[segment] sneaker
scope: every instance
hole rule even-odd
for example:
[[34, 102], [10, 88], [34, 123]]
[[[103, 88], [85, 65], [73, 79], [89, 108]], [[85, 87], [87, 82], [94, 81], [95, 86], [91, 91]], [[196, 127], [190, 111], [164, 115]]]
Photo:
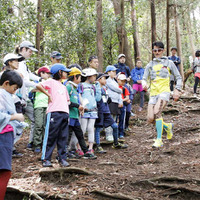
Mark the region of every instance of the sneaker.
[[82, 150], [78, 149], [76, 150], [76, 154], [80, 155], [78, 156], [83, 156], [84, 154]]
[[136, 115], [132, 112], [131, 111], [131, 116], [135, 117], [134, 116]]
[[144, 109], [142, 107], [139, 107], [138, 111], [140, 112]]
[[174, 127], [173, 123], [169, 123], [168, 126], [168, 128], [164, 130], [167, 132], [167, 139], [170, 139], [168, 140], [172, 139], [173, 135], [173, 125]]
[[153, 145], [152, 144], [153, 149], [155, 147], [156, 148], [164, 146], [163, 145], [163, 143], [161, 139], [156, 139]]
[[40, 147], [36, 147], [34, 151], [34, 153], [40, 153], [41, 152], [41, 148]]
[[106, 134], [106, 140], [110, 142], [113, 142], [114, 140], [112, 132], [111, 133], [109, 132], [107, 133]]
[[18, 152], [15, 150], [13, 150], [12, 155], [13, 158], [19, 158], [23, 157], [23, 154], [19, 152]]
[[117, 142], [119, 143], [115, 145], [114, 143], [112, 147], [114, 149], [124, 149], [128, 147], [128, 145], [127, 144], [123, 144], [119, 142]]
[[33, 149], [33, 142], [30, 142], [29, 144], [28, 142], [27, 149], [32, 151]]
[[77, 153], [73, 151], [69, 151], [67, 154], [67, 157], [70, 159], [76, 158], [78, 156], [74, 155]]
[[42, 164], [44, 168], [45, 167], [52, 167], [52, 163], [48, 160], [44, 160]]
[[98, 147], [97, 145], [96, 152], [97, 153], [103, 154], [108, 152], [105, 150], [99, 145]]
[[64, 159], [63, 159], [59, 161], [60, 166], [63, 167], [67, 167], [71, 165]]
[[92, 150], [88, 150], [84, 155], [83, 158], [86, 159], [95, 159], [98, 157], [95, 155], [94, 154], [93, 148]]
[[193, 96], [193, 97], [197, 97], [197, 96], [196, 92]]

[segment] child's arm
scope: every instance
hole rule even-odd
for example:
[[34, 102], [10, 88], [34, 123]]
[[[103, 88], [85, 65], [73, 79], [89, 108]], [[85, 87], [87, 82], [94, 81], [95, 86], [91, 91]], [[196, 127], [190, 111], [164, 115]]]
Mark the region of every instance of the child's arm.
[[96, 100], [96, 101], [100, 101], [101, 99], [101, 90], [100, 83], [98, 81], [95, 83], [96, 93], [96, 98], [95, 96]]
[[39, 83], [36, 87], [37, 89], [43, 93], [48, 96], [49, 100], [49, 102], [52, 102], [52, 99], [50, 94], [45, 90], [43, 86]]
[[107, 80], [106, 85], [109, 89], [117, 93], [121, 94], [122, 92], [122, 90], [118, 87], [118, 83], [116, 86], [116, 84], [112, 84], [114, 83], [110, 80]]

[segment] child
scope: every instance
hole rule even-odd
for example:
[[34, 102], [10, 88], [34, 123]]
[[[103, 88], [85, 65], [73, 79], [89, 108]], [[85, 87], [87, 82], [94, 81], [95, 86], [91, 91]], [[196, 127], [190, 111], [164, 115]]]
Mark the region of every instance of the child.
[[127, 148], [128, 146], [129, 145], [119, 143], [118, 140], [118, 126], [116, 122], [113, 119], [110, 112], [108, 104], [109, 99], [105, 85], [106, 85], [106, 76], [108, 79], [108, 75], [107, 74], [99, 73], [98, 77], [97, 75], [97, 80], [100, 84], [101, 88], [101, 95], [102, 97], [100, 101], [98, 103], [97, 101], [98, 113], [98, 118], [95, 123], [95, 138], [97, 146], [96, 150], [98, 154], [99, 153], [106, 153], [106, 152], [100, 145], [100, 132], [103, 127], [107, 127], [111, 126], [113, 130], [113, 135], [114, 141], [113, 148], [117, 149], [122, 148]]
[[11, 171], [12, 153], [14, 138], [15, 134], [22, 131], [23, 126], [24, 116], [21, 114], [16, 113], [16, 111], [14, 103], [12, 96], [12, 94], [14, 94], [16, 90], [22, 86], [22, 79], [18, 73], [14, 71], [6, 70], [2, 75], [0, 82], [1, 87], [0, 90], [0, 199], [3, 200], [5, 195], [7, 184], [11, 176]]
[[[180, 58], [177, 56], [176, 57], [177, 52], [177, 48], [176, 47], [172, 47], [171, 49], [171, 53], [172, 55], [167, 58], [172, 61], [173, 61], [176, 66], [178, 70], [179, 71], [180, 71], [179, 66], [181, 62]], [[174, 86], [175, 83], [176, 85], [176, 80], [175, 80], [173, 75], [170, 75], [170, 90], [173, 94]]]
[[[70, 101], [71, 103], [69, 107], [69, 118], [70, 116], [69, 125], [69, 135], [72, 135], [72, 132], [74, 132], [78, 140], [79, 144], [77, 144], [78, 149], [77, 152], [81, 152], [81, 148], [83, 150], [84, 154], [84, 158], [96, 158], [96, 156], [89, 151], [86, 145], [81, 127], [79, 121], [79, 110], [81, 113], [84, 109], [82, 105], [80, 103], [80, 98], [77, 89], [79, 82], [80, 84], [81, 78], [81, 72], [77, 67], [73, 67], [69, 73], [68, 77], [68, 81], [66, 85], [70, 97]], [[71, 139], [70, 137], [69, 141]]]
[[133, 70], [132, 68], [131, 75], [131, 77], [133, 81], [133, 91], [134, 95], [133, 93], [134, 97], [136, 93], [139, 92], [140, 92], [140, 106], [138, 110], [140, 112], [142, 111], [144, 103], [144, 91], [142, 87], [142, 80], [144, 72], [144, 69], [142, 67], [142, 61], [138, 59], [136, 62], [136, 66]]
[[61, 166], [66, 167], [70, 165], [66, 160], [66, 146], [68, 134], [68, 129], [69, 107], [69, 96], [66, 87], [61, 83], [62, 79], [67, 79], [67, 72], [70, 72], [71, 70], [66, 68], [63, 64], [58, 63], [52, 66], [50, 71], [53, 75], [53, 79], [50, 79], [38, 84], [37, 89], [46, 94], [49, 98], [49, 104], [47, 110], [47, 119], [44, 138], [43, 143], [42, 152], [42, 156], [41, 158], [43, 162], [43, 167], [52, 167], [51, 158], [54, 148], [57, 143], [58, 156], [58, 160]]
[[[34, 98], [34, 108], [35, 126], [33, 138], [34, 151], [35, 153], [39, 153], [41, 152], [42, 142], [44, 134], [46, 121], [46, 111], [48, 104], [48, 97], [44, 94], [41, 92], [35, 92], [34, 94], [33, 92]], [[38, 76], [42, 78], [42, 83], [50, 77], [50, 70], [46, 67], [42, 67], [38, 69]]]
[[117, 79], [119, 87], [122, 91], [122, 94], [121, 94], [123, 102], [123, 107], [120, 108], [121, 114], [120, 112], [119, 119], [119, 123], [118, 127], [119, 131], [119, 138], [122, 139], [124, 138], [125, 119], [126, 115], [126, 107], [130, 102], [129, 96], [130, 94], [128, 90], [124, 85], [126, 84], [126, 79], [127, 81], [126, 75], [122, 72], [117, 75]]
[[197, 87], [199, 82], [200, 76], [200, 50], [197, 50], [195, 54], [195, 58], [192, 65], [193, 71], [195, 73], [194, 77], [195, 75], [194, 93], [194, 97], [197, 97], [196, 90], [197, 92]]
[[147, 81], [150, 77], [150, 98], [149, 100], [147, 117], [149, 123], [154, 123], [154, 119], [156, 121], [155, 126], [156, 124], [157, 138], [152, 147], [159, 147], [163, 146], [162, 137], [163, 127], [167, 133], [167, 139], [171, 139], [173, 135], [172, 131], [172, 127], [173, 127], [172, 123], [164, 123], [162, 116], [162, 111], [166, 105], [169, 100], [170, 96], [170, 84], [169, 86], [170, 78], [170, 74], [174, 74], [177, 84], [174, 90], [173, 97], [176, 102], [181, 95], [182, 80], [181, 76], [177, 68], [172, 61], [170, 61], [167, 57], [163, 57], [164, 49], [164, 44], [161, 42], [154, 42], [152, 45], [152, 51], [155, 57], [150, 63], [146, 66], [142, 82], [143, 88], [147, 90]]
[[95, 69], [91, 68], [87, 68], [83, 70], [84, 76], [86, 77], [86, 81], [85, 82], [80, 84], [78, 90], [81, 95], [82, 100], [82, 104], [84, 107], [84, 112], [82, 116], [80, 121], [82, 130], [85, 135], [87, 129], [88, 135], [89, 149], [88, 151], [93, 154], [94, 154], [93, 146], [94, 140], [94, 126], [96, 118], [98, 118], [97, 111], [97, 101], [100, 101], [101, 99], [101, 90], [99, 82], [95, 82], [96, 80], [97, 73]]
[[[108, 94], [108, 95], [111, 99], [111, 101], [109, 104], [109, 109], [114, 120], [115, 122], [117, 119], [117, 117], [120, 113], [120, 108], [123, 107], [123, 103], [121, 95], [122, 94], [122, 90], [120, 89], [116, 80], [115, 81], [116, 76], [116, 72], [117, 68], [111, 65], [110, 65], [106, 67], [106, 72], [109, 76], [109, 77], [106, 81], [106, 85], [108, 89], [107, 88]], [[105, 129], [106, 135], [106, 140], [109, 141], [113, 141], [113, 138], [112, 129], [113, 128], [109, 127]]]

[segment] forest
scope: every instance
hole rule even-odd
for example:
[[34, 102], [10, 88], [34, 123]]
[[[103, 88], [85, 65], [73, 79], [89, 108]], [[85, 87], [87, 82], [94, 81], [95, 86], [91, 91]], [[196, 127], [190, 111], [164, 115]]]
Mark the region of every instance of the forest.
[[126, 149], [118, 150], [112, 148], [112, 143], [105, 141], [105, 133], [102, 131], [101, 144], [108, 153], [99, 155], [96, 160], [69, 159], [70, 167], [66, 168], [60, 168], [55, 150], [52, 157], [53, 168], [42, 168], [41, 155], [27, 149], [30, 127], [25, 129], [22, 137], [17, 146], [24, 155], [20, 158], [12, 158], [12, 175], [8, 185], [5, 200], [45, 200], [49, 199], [62, 200], [159, 200], [200, 200], [200, 161], [199, 157], [200, 147], [200, 99], [193, 96], [193, 90], [194, 76], [190, 74], [191, 62], [195, 56], [196, 50], [200, 49], [200, 0], [194, 0], [57, 0], [0, 0], [0, 45], [1, 43], [0, 54], [1, 59], [8, 53], [14, 52], [15, 47], [25, 40], [31, 41], [38, 50], [26, 63], [32, 72], [45, 65], [51, 66], [50, 55], [52, 51], [60, 51], [63, 57], [62, 62], [65, 66], [76, 63], [85, 69], [88, 65], [88, 58], [92, 55], [98, 55], [99, 67], [98, 72], [104, 72], [107, 66], [118, 62], [118, 55], [122, 53], [126, 55], [126, 64], [133, 70], [138, 57], [142, 60], [144, 69], [153, 57], [152, 52], [152, 41], [162, 41], [165, 46], [165, 56], [171, 55], [170, 48], [177, 47], [177, 52], [181, 59], [180, 72], [182, 77], [191, 75], [188, 80], [184, 92], [177, 102], [171, 99], [162, 114], [166, 121], [170, 121], [175, 124], [172, 141], [165, 139], [167, 133], [163, 133], [164, 147], [156, 149], [151, 148], [156, 134], [154, 125], [148, 125], [146, 120], [148, 91], [145, 95], [145, 102], [143, 110], [139, 112], [138, 97], [133, 100], [132, 111], [135, 115], [130, 117], [130, 130], [126, 132], [125, 142], [130, 146]]

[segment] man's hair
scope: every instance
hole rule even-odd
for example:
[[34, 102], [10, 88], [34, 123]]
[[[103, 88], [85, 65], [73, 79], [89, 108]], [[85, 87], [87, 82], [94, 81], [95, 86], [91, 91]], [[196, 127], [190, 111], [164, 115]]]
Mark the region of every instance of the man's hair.
[[164, 49], [164, 44], [160, 41], [155, 41], [157, 42], [153, 42], [152, 47], [153, 50], [154, 46], [156, 46], [160, 48]]
[[98, 57], [93, 55], [94, 56], [90, 56], [88, 60], [88, 62], [90, 62], [94, 59], [98, 59]]
[[195, 53], [195, 57], [200, 57], [200, 50], [197, 50]]
[[10, 87], [11, 85], [15, 85], [15, 84], [19, 87], [17, 88], [21, 88], [23, 83], [23, 81], [21, 77], [18, 72], [16, 72], [12, 70], [7, 70], [5, 71], [4, 71], [1, 77], [0, 81], [0, 85], [4, 85], [2, 84], [6, 81], [10, 81], [9, 82]]
[[177, 47], [172, 47], [171, 50], [172, 52], [172, 50], [176, 50], [177, 52]]

